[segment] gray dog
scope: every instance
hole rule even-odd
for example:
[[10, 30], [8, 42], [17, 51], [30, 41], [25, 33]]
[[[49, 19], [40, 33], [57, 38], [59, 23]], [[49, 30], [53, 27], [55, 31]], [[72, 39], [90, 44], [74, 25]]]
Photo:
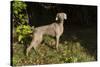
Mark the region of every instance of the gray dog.
[[43, 39], [43, 35], [46, 35], [44, 34], [56, 37], [56, 48], [58, 51], [59, 39], [62, 34], [64, 29], [63, 25], [64, 23], [64, 18], [66, 20], [67, 19], [67, 15], [64, 13], [57, 13], [56, 17], [56, 21], [58, 21], [49, 25], [41, 26], [34, 29], [34, 34], [33, 35], [32, 42], [31, 42], [29, 47], [28, 47], [26, 51], [26, 53], [27, 57], [29, 53], [32, 47], [33, 47], [36, 52], [37, 52], [36, 49], [37, 46], [41, 43]]

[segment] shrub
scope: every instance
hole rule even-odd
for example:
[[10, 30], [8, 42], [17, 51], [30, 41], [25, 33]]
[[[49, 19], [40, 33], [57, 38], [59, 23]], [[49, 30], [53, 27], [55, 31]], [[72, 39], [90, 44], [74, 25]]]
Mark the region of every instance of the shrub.
[[28, 35], [32, 33], [31, 27], [28, 25], [19, 25], [18, 27], [17, 25], [16, 32], [18, 37], [16, 38], [18, 38], [18, 42], [24, 43], [24, 41], [28, 41], [25, 39], [30, 36]]
[[[13, 32], [16, 32], [12, 35], [14, 35], [13, 38], [16, 36], [18, 37], [14, 39], [18, 39], [16, 40], [21, 43], [24, 43], [29, 40], [25, 40], [29, 38], [30, 33], [32, 33], [31, 27], [30, 27], [28, 23], [29, 23], [28, 20], [29, 22], [28, 18], [28, 14], [26, 9], [27, 5], [22, 1], [14, 0], [12, 3], [12, 9], [13, 7], [12, 13], [13, 17], [12, 15], [13, 19], [12, 18], [13, 22], [13, 30], [16, 30]], [[15, 36], [15, 34], [16, 34], [16, 35]]]

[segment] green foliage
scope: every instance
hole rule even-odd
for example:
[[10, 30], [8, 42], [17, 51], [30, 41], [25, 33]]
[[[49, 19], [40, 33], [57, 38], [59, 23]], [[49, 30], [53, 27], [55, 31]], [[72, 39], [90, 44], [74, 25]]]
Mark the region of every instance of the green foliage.
[[[33, 64], [31, 65], [42, 64], [51, 64], [66, 63], [71, 63], [80, 62], [84, 62], [95, 61], [96, 60], [93, 55], [92, 57], [90, 54], [89, 55], [85, 48], [82, 47], [80, 42], [66, 41], [65, 43], [61, 43], [59, 46], [59, 51], [56, 51], [56, 49], [54, 49], [46, 45], [45, 43], [41, 44], [39, 44], [41, 45], [37, 48], [40, 55], [37, 55], [34, 50], [31, 50], [30, 54], [27, 58], [23, 53], [24, 46], [20, 45], [21, 46], [17, 45], [13, 47], [15, 47], [14, 50], [13, 56], [14, 60], [13, 58], [14, 62], [13, 60], [14, 63], [12, 64], [17, 65], [29, 65]], [[51, 39], [52, 39], [51, 37], [49, 38], [48, 36], [44, 37], [48, 39], [46, 40]]]
[[14, 0], [12, 7], [13, 5], [13, 13], [17, 15], [18, 15], [19, 12], [22, 12], [23, 9], [26, 9], [27, 5], [23, 2], [22, 1]]
[[26, 40], [28, 36], [29, 38], [29, 34], [32, 33], [31, 27], [28, 25], [28, 16], [26, 8], [28, 6], [22, 1], [14, 0], [12, 3], [13, 12], [12, 10], [13, 14], [13, 19], [16, 20], [12, 23], [14, 23], [15, 31], [16, 29], [15, 33], [17, 34], [17, 38], [18, 42], [24, 43], [28, 40]]
[[70, 58], [66, 58], [65, 61], [67, 63], [73, 62], [77, 62], [78, 58], [74, 57], [68, 57]]
[[25, 42], [23, 40], [28, 37], [29, 34], [32, 33], [31, 27], [28, 25], [19, 25], [18, 27], [17, 25], [16, 32], [18, 37], [18, 41], [22, 43]]
[[19, 24], [21, 25], [22, 24], [27, 24], [28, 22], [28, 16], [26, 8], [27, 6], [23, 1], [19, 1], [15, 0], [12, 2], [12, 7], [13, 11], [12, 9], [13, 15], [13, 16], [14, 21], [15, 19], [14, 24], [20, 25]]

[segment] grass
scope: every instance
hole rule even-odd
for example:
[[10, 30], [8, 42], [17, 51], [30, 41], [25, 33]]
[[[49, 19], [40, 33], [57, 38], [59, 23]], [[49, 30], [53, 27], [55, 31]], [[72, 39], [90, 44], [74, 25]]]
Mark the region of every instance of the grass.
[[[65, 41], [64, 43], [60, 43], [59, 47], [59, 51], [56, 51], [56, 49], [52, 48], [45, 44], [45, 42], [38, 47], [38, 51], [40, 54], [41, 55], [36, 55], [34, 51], [34, 49], [32, 49], [29, 56], [27, 57], [24, 53], [24, 48], [23, 50], [24, 46], [22, 44], [18, 44], [13, 46], [13, 55], [12, 59], [13, 58], [12, 60], [13, 66], [27, 65], [31, 65], [44, 64], [56, 64], [65, 63], [84, 62], [94, 61], [96, 60], [94, 56], [89, 55], [84, 47], [81, 46], [81, 42], [76, 41], [78, 42], [70, 41]], [[54, 47], [54, 46], [55, 45], [51, 46]]]
[[[96, 33], [94, 28], [89, 28], [89, 29], [86, 28], [86, 29], [83, 29], [83, 30], [82, 29], [77, 31], [75, 30], [74, 32], [73, 30], [71, 31], [70, 29], [69, 32], [66, 31], [66, 32], [64, 32], [63, 36], [62, 36], [61, 40], [60, 40], [61, 42], [60, 42], [60, 44], [59, 44], [59, 50], [57, 52], [55, 48], [55, 41], [54, 38], [47, 36], [44, 37], [44, 42], [42, 44], [39, 45], [39, 47], [38, 47], [38, 51], [40, 55], [35, 54], [34, 49], [32, 49], [28, 57], [25, 55], [24, 50], [25, 49], [25, 46], [23, 44], [17, 44], [15, 45], [13, 43], [12, 64], [13, 66], [22, 66], [22, 65], [40, 65], [40, 64], [62, 64], [62, 63], [90, 62], [90, 61], [96, 61], [97, 60], [97, 56], [96, 57], [97, 53], [96, 50], [98, 49], [96, 48], [97, 45], [96, 45]], [[73, 36], [73, 35], [71, 35], [72, 32], [73, 34], [77, 34], [77, 36]], [[70, 36], [72, 36], [72, 38], [70, 38]], [[70, 34], [70, 36], [68, 34]], [[69, 39], [68, 36], [69, 36]], [[88, 35], [86, 36], [86, 35]], [[94, 32], [93, 31], [94, 31]], [[75, 33], [74, 33], [75, 32]], [[66, 35], [67, 35], [67, 36]], [[78, 36], [78, 37], [77, 37]], [[61, 41], [62, 40], [62, 41]]]

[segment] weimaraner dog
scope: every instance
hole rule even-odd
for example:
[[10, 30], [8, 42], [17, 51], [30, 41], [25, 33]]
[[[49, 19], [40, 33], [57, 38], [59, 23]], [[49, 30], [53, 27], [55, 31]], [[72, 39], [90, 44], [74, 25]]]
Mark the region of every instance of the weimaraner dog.
[[34, 30], [33, 37], [29, 47], [28, 47], [26, 51], [26, 53], [27, 57], [29, 53], [32, 47], [33, 47], [36, 52], [37, 52], [36, 47], [37, 49], [37, 46], [41, 43], [43, 39], [43, 35], [46, 35], [44, 34], [49, 35], [55, 37], [56, 37], [56, 48], [58, 51], [59, 39], [62, 34], [64, 29], [63, 25], [64, 23], [64, 18], [66, 20], [67, 19], [67, 15], [64, 13], [57, 13], [56, 18], [56, 22], [52, 23], [52, 24], [38, 27], [37, 26]]

